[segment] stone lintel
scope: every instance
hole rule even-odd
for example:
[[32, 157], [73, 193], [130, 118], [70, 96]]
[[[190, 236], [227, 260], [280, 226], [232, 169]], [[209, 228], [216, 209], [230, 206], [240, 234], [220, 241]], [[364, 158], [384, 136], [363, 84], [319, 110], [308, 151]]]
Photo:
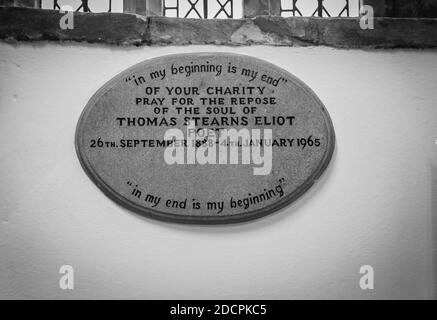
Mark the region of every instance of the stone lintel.
[[193, 19], [158, 17], [146, 17], [133, 14], [119, 13], [74, 13], [74, 30], [61, 30], [59, 22], [63, 14], [58, 11], [10, 7], [0, 7], [0, 39], [12, 41], [72, 41], [121, 45], [175, 45], [206, 44], [240, 46], [245, 45], [298, 46], [316, 46], [321, 45], [339, 48], [437, 48], [437, 19], [391, 18], [375, 18], [375, 30], [361, 30], [358, 18], [334, 18], [259, 16], [251, 19]]

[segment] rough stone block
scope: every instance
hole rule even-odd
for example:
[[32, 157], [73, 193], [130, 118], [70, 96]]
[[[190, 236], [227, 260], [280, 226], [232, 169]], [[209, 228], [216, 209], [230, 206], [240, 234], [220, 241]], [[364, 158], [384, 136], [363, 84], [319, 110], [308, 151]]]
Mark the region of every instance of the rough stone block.
[[62, 14], [57, 11], [24, 8], [0, 7], [0, 39], [27, 41], [49, 40], [54, 41], [81, 41], [125, 45], [184, 45], [195, 44], [240, 45], [307, 46], [325, 45], [340, 48], [437, 48], [437, 19], [393, 18], [375, 18], [375, 30], [361, 30], [358, 18], [333, 18], [261, 16], [251, 19], [192, 19], [157, 17], [144, 17], [137, 15], [117, 13], [74, 13], [75, 29], [67, 30], [61, 29], [59, 24]]

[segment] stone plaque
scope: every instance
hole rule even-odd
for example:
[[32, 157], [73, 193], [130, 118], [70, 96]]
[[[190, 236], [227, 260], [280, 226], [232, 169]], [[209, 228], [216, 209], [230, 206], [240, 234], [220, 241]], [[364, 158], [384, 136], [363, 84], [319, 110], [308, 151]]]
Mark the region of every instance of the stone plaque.
[[228, 223], [245, 221], [269, 214], [291, 203], [311, 187], [328, 165], [334, 150], [335, 138], [332, 122], [323, 104], [309, 87], [288, 72], [267, 62], [247, 56], [223, 53], [200, 53], [165, 56], [142, 62], [121, 73], [106, 84], [91, 98], [81, 116], [76, 130], [76, 149], [83, 168], [96, 185], [109, 197], [123, 206], [146, 216], [168, 221], [187, 223]]

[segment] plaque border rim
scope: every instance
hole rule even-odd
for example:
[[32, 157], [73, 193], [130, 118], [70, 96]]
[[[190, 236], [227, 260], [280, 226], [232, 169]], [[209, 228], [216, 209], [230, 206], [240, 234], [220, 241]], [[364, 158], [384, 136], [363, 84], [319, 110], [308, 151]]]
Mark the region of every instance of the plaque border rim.
[[[76, 126], [75, 137], [74, 141], [76, 153], [83, 169], [87, 175], [98, 188], [109, 198], [124, 208], [146, 217], [161, 221], [182, 224], [211, 225], [219, 225], [240, 223], [255, 220], [276, 213], [285, 207], [290, 205], [300, 198], [304, 194], [316, 183], [325, 171], [331, 162], [336, 146], [335, 132], [331, 117], [323, 103], [314, 91], [304, 82], [290, 72], [268, 61], [248, 55], [225, 52], [200, 52], [196, 53], [185, 53], [164, 55], [144, 60], [120, 72], [99, 88], [91, 97], [82, 111]], [[298, 85], [318, 103], [324, 118], [328, 133], [327, 147], [323, 157], [318, 166], [308, 178], [298, 187], [291, 193], [281, 200], [266, 207], [245, 213], [241, 213], [233, 215], [213, 216], [179, 215], [177, 214], [167, 213], [138, 205], [122, 195], [105, 182], [98, 174], [93, 171], [91, 164], [87, 161], [86, 157], [82, 155], [80, 137], [81, 129], [87, 114], [97, 100], [121, 79], [126, 74], [140, 66], [146, 64], [153, 64], [153, 61], [161, 61], [170, 60], [178, 57], [195, 56], [230, 56], [242, 59], [249, 59], [255, 62], [261, 63], [277, 71], [287, 77], [292, 79], [294, 83]]]

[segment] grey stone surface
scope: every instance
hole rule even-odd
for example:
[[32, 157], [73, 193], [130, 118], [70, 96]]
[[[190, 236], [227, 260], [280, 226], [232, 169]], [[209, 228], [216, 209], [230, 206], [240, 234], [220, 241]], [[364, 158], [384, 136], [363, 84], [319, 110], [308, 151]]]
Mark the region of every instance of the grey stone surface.
[[74, 29], [70, 30], [62, 30], [59, 23], [63, 14], [57, 11], [51, 10], [32, 9], [7, 7], [0, 7], [0, 38], [9, 40], [30, 41], [46, 40], [57, 41], [83, 41], [93, 43], [104, 43], [122, 45], [139, 45], [144, 42], [144, 38], [147, 33], [148, 22], [144, 17], [130, 14], [112, 13], [104, 13], [100, 14], [88, 13], [74, 13]]
[[[288, 72], [264, 61], [247, 56], [219, 53], [200, 53], [166, 56], [145, 61], [121, 73], [103, 86], [89, 101], [79, 121], [76, 133], [76, 148], [83, 168], [100, 189], [119, 204], [147, 216], [163, 220], [186, 223], [228, 223], [246, 221], [272, 213], [294, 201], [313, 185], [328, 165], [334, 149], [335, 138], [332, 124], [326, 109], [310, 88]], [[186, 146], [193, 147], [187, 131], [188, 122], [193, 120], [196, 130], [208, 130], [209, 139], [205, 138], [206, 131], [198, 131], [197, 146], [190, 151], [181, 144], [179, 163], [172, 163], [164, 155], [170, 151], [173, 157], [178, 152], [171, 146], [165, 147], [165, 137], [169, 130], [180, 129], [179, 143], [187, 139]], [[231, 148], [218, 139], [223, 133], [222, 129], [246, 130], [246, 137], [239, 141], [244, 145], [251, 142], [258, 144], [260, 140], [272, 148], [245, 148], [237, 147], [237, 163], [231, 163]], [[189, 153], [196, 151], [196, 159], [189, 163]], [[256, 161], [259, 152], [265, 156], [264, 161]], [[204, 164], [204, 154], [210, 155]]]
[[26, 41], [50, 40], [55, 41], [81, 41], [123, 45], [178, 45], [201, 44], [230, 45], [246, 45], [257, 44], [279, 46], [311, 46], [322, 45], [342, 48], [437, 48], [437, 19], [375, 18], [375, 30], [362, 30], [356, 18], [275, 17], [271, 16], [259, 16], [252, 19], [227, 19], [208, 20], [156, 17], [146, 17], [132, 14], [110, 13], [74, 13], [75, 26], [73, 30], [62, 30], [58, 24], [62, 14], [56, 11], [22, 8], [0, 7], [0, 39]]

